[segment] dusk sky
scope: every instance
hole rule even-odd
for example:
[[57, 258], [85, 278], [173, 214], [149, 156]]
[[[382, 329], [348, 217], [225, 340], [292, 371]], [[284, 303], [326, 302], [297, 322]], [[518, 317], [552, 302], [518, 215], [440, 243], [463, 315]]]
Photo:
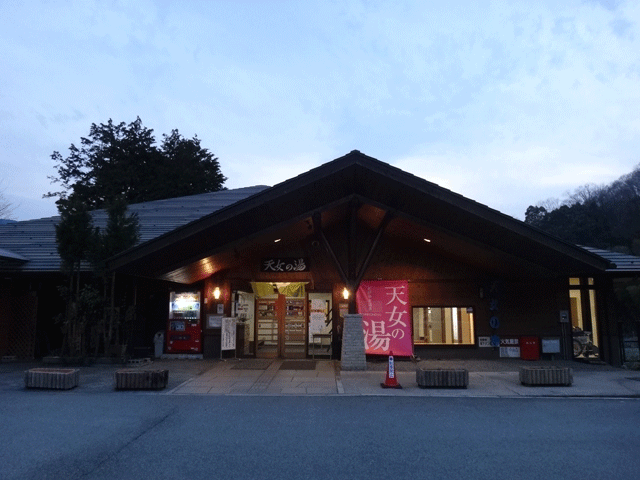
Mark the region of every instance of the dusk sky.
[[92, 123], [133, 122], [139, 115], [144, 126], [154, 130], [158, 142], [174, 128], [187, 138], [198, 135], [202, 145], [218, 157], [229, 188], [257, 185], [274, 185], [355, 149], [522, 220], [527, 207], [549, 198], [559, 198], [583, 184], [607, 184], [640, 165], [640, 2], [607, 0], [483, 2], [251, 1], [0, 1], [0, 192], [15, 208], [13, 217], [22, 220], [56, 215], [54, 199], [42, 199], [43, 194], [56, 188], [47, 177], [56, 174], [50, 155], [57, 150], [66, 158], [69, 146], [88, 134]]

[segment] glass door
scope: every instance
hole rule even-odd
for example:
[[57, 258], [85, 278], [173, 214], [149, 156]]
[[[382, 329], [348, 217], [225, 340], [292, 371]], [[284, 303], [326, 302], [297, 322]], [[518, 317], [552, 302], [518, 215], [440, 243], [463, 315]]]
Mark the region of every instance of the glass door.
[[306, 344], [307, 340], [306, 331], [307, 320], [306, 297], [287, 297], [279, 293], [277, 296], [259, 298], [256, 300], [255, 327], [256, 357], [267, 358], [306, 358]]
[[285, 307], [284, 318], [284, 333], [282, 357], [287, 358], [306, 358], [306, 310], [305, 305], [307, 301], [303, 298], [299, 298], [287, 297], [284, 303]]
[[278, 356], [279, 352], [279, 324], [276, 306], [277, 302], [275, 298], [261, 298], [256, 301], [255, 329], [256, 337], [256, 357], [269, 358], [274, 358]]

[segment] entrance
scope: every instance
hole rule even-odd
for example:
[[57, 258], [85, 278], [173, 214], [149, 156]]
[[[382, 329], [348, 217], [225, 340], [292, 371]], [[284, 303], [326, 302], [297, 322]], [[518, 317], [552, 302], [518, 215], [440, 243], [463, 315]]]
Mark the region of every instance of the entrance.
[[573, 354], [574, 358], [600, 357], [599, 340], [594, 278], [570, 278], [570, 299]]
[[305, 303], [305, 298], [287, 297], [281, 293], [274, 297], [258, 298], [256, 302], [255, 330], [256, 334], [256, 358], [305, 358], [307, 341], [306, 334], [306, 321], [307, 317]]
[[251, 282], [253, 292], [233, 291], [234, 300], [232, 316], [237, 315], [239, 322], [244, 323], [244, 348], [243, 355], [261, 358], [291, 358], [295, 359], [320, 356], [331, 358], [333, 354], [332, 345], [332, 292], [307, 292], [303, 282], [293, 283]]

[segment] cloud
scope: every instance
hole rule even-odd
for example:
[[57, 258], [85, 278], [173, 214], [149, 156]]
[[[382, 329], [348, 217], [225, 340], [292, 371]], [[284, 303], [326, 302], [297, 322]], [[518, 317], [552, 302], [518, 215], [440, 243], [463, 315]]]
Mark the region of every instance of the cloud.
[[144, 2], [8, 3], [0, 20], [0, 46], [5, 67], [0, 73], [0, 118], [0, 154], [7, 165], [31, 165], [37, 188], [48, 188], [47, 176], [54, 172], [48, 155], [79, 141], [93, 123], [132, 121], [137, 116], [159, 136], [176, 127], [187, 138], [197, 134], [205, 147], [219, 156], [230, 186], [275, 183], [355, 149], [450, 186], [455, 191], [516, 215], [525, 204], [575, 188], [577, 182], [591, 183], [630, 171], [639, 161], [640, 49], [637, 43], [640, 14], [638, 2], [572, 2], [397, 2], [393, 4], [360, 2]]

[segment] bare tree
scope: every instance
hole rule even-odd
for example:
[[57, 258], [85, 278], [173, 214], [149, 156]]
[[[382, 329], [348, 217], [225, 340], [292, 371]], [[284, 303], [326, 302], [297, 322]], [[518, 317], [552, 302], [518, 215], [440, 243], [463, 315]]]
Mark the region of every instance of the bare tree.
[[598, 202], [601, 198], [607, 187], [603, 185], [590, 184], [586, 184], [577, 188], [573, 193], [568, 195], [569, 197], [567, 203], [568, 205], [581, 204], [585, 204], [589, 202], [594, 201]]
[[[5, 198], [4, 193], [4, 188], [0, 192], [0, 219], [13, 219], [13, 211], [15, 210], [15, 206], [14, 206]], [[0, 186], [1, 184], [3, 182], [0, 182]]]

